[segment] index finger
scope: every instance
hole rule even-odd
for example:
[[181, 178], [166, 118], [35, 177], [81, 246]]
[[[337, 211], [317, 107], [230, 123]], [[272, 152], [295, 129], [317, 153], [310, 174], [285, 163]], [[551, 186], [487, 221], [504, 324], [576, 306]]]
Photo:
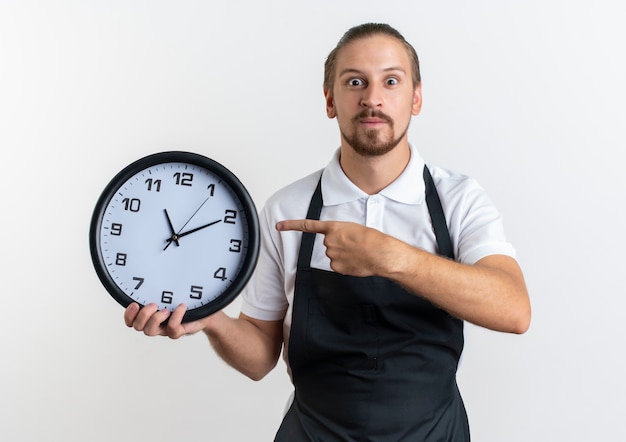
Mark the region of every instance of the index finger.
[[297, 231], [313, 233], [318, 233], [325, 234], [328, 230], [328, 221], [323, 221], [307, 219], [301, 219], [299, 220], [285, 220], [281, 221], [276, 224], [276, 229], [279, 231]]

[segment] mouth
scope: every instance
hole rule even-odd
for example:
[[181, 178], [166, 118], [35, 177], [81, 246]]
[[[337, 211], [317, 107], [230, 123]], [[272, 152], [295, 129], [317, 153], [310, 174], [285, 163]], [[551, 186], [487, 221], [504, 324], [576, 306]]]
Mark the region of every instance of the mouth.
[[392, 124], [391, 118], [379, 112], [377, 113], [373, 113], [369, 110], [358, 115], [355, 119], [358, 123], [366, 127], [373, 128], [386, 124]]
[[380, 118], [363, 118], [358, 121], [362, 124], [370, 126], [371, 125], [375, 126], [376, 125], [385, 124], [389, 123], [385, 120]]

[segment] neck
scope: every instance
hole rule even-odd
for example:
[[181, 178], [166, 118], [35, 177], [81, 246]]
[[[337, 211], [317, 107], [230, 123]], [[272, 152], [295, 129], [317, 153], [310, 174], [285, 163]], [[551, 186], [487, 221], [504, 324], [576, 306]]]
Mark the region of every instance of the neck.
[[369, 195], [377, 194], [399, 177], [406, 167], [410, 158], [410, 148], [406, 140], [399, 144], [389, 152], [380, 156], [363, 156], [356, 153], [352, 147], [346, 144], [342, 144], [340, 152], [340, 164], [347, 177], [358, 187]]

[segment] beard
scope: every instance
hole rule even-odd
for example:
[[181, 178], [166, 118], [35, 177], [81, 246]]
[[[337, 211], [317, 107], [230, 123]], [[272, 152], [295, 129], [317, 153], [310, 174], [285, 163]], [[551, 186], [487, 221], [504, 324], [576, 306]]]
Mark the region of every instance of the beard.
[[[351, 125], [352, 131], [348, 133], [340, 128], [341, 135], [346, 142], [354, 149], [357, 154], [367, 157], [381, 156], [391, 151], [397, 146], [407, 133], [408, 127], [396, 138], [394, 138], [394, 122], [392, 118], [381, 112], [369, 110], [364, 110], [351, 120]], [[364, 118], [378, 118], [383, 120], [388, 124], [387, 128], [363, 130], [360, 127], [360, 120]]]

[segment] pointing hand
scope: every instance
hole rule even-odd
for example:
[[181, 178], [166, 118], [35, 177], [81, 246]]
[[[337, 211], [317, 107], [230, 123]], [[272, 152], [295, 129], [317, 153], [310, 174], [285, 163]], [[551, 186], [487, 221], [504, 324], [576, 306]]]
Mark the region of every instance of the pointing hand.
[[374, 275], [385, 276], [387, 267], [393, 269], [393, 264], [395, 249], [394, 244], [399, 241], [377, 230], [355, 223], [347, 222], [302, 219], [298, 220], [286, 220], [276, 223], [276, 229], [280, 231], [296, 231], [323, 234], [326, 253], [331, 262], [330, 266], [336, 272], [356, 276], [370, 276]]

